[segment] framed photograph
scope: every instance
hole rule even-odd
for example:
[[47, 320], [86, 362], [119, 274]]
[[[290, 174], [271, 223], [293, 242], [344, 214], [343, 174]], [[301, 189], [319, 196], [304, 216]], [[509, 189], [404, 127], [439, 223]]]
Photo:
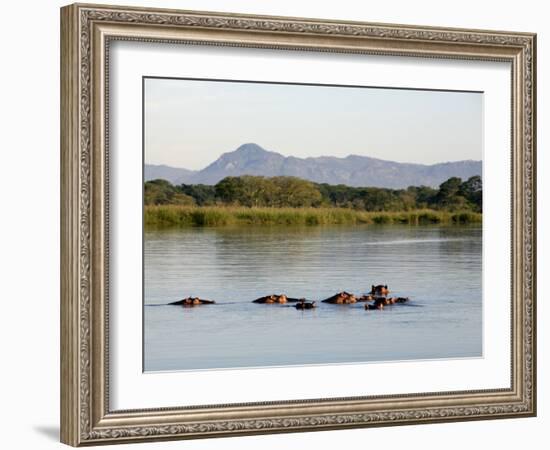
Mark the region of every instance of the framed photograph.
[[536, 37], [533, 33], [476, 30], [76, 4], [61, 8], [61, 239], [61, 441], [72, 446], [533, 416], [536, 412], [535, 205], [535, 129]]

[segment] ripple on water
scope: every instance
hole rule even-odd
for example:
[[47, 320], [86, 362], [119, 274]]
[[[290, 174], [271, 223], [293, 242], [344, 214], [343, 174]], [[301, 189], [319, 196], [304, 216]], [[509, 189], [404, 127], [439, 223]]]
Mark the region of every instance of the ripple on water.
[[[239, 229], [195, 228], [146, 232], [144, 242], [144, 368], [149, 371], [314, 364], [480, 356], [482, 347], [481, 228], [469, 226], [374, 226], [340, 227], [249, 227]], [[253, 299], [272, 293], [284, 293], [291, 297], [320, 300], [343, 290], [361, 294], [367, 292], [372, 284], [388, 284], [394, 296], [410, 296], [411, 304], [389, 306], [383, 311], [365, 311], [362, 303], [351, 305], [320, 305], [315, 310], [301, 311], [285, 305], [259, 305], [250, 303]], [[216, 300], [218, 304], [191, 308], [172, 306], [152, 308], [187, 296]]]

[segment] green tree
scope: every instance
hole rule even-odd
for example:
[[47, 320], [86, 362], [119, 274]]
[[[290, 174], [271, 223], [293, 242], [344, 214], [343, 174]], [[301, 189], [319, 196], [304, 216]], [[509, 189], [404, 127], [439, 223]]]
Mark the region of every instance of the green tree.
[[463, 182], [459, 177], [453, 177], [440, 184], [439, 189], [423, 186], [411, 186], [406, 189], [395, 189], [368, 187], [353, 187], [341, 185], [318, 184], [295, 177], [282, 176], [269, 178], [260, 176], [245, 175], [236, 177], [226, 177], [214, 186], [198, 184], [174, 186], [166, 180], [154, 180], [146, 182], [144, 188], [144, 204], [178, 204], [187, 205], [196, 204], [200, 206], [220, 204], [253, 207], [314, 207], [327, 206], [351, 208], [356, 210], [379, 211], [404, 211], [413, 209], [430, 208], [453, 211], [460, 210], [473, 210], [482, 212], [482, 181], [480, 176], [474, 176]]
[[436, 196], [436, 200], [438, 208], [453, 210], [460, 209], [466, 205], [466, 200], [461, 194], [460, 187], [461, 189], [462, 182], [461, 178], [455, 177], [451, 177], [439, 186], [439, 191]]
[[437, 190], [427, 186], [409, 187], [414, 191], [416, 196], [416, 202], [415, 206], [420, 209], [425, 208], [432, 207], [436, 201], [436, 197], [438, 192]]
[[192, 205], [196, 203], [191, 196], [185, 194], [180, 191], [168, 181], [161, 179], [156, 179], [145, 183], [144, 188], [144, 204], [149, 205], [178, 204], [183, 205]]
[[275, 206], [302, 207], [319, 206], [322, 201], [322, 197], [321, 193], [315, 184], [309, 181], [294, 177], [284, 177], [275, 177], [271, 179], [276, 187], [275, 191], [278, 198]]
[[476, 211], [481, 212], [482, 208], [482, 178], [479, 176], [473, 176], [461, 184], [460, 189], [461, 195], [465, 197], [474, 207]]
[[220, 181], [215, 187], [216, 196], [224, 203], [229, 204], [236, 204], [250, 207], [273, 206], [276, 201], [277, 193], [277, 187], [273, 179], [257, 176], [244, 175], [239, 177], [227, 177]]
[[407, 211], [416, 208], [417, 202], [416, 191], [408, 189], [406, 190], [401, 190], [398, 194], [400, 202], [402, 206], [402, 209]]
[[216, 204], [216, 191], [214, 186], [201, 184], [191, 185], [182, 184], [179, 188], [181, 192], [191, 197], [195, 200], [196, 204], [200, 206], [208, 206]]
[[220, 199], [223, 203], [228, 204], [238, 204], [241, 190], [242, 180], [238, 177], [227, 177], [218, 182], [215, 186], [215, 191], [216, 197]]

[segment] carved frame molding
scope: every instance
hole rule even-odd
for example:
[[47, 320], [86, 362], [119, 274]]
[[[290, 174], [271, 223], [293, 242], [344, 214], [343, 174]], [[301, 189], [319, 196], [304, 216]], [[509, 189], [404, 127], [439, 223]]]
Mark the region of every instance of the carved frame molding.
[[[536, 338], [535, 271], [536, 249], [535, 134], [536, 36], [532, 34], [319, 20], [74, 4], [61, 9], [61, 162], [62, 178], [61, 381], [61, 440], [73, 446], [135, 441], [319, 430], [326, 429], [529, 416], [536, 415]], [[108, 182], [108, 72], [109, 42], [124, 40], [282, 49], [410, 56], [429, 58], [448, 58], [510, 61], [512, 68], [512, 261], [512, 385], [510, 389], [334, 399], [277, 402], [131, 411], [110, 411], [108, 391]]]

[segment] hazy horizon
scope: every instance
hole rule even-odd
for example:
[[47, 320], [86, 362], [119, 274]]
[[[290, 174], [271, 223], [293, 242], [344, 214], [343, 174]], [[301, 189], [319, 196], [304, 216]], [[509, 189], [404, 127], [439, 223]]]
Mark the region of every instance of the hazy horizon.
[[202, 170], [225, 153], [234, 151], [243, 144], [254, 143], [268, 151], [299, 158], [328, 156], [342, 158], [352, 155], [357, 155], [390, 161], [427, 165], [464, 160], [482, 161], [483, 125], [483, 94], [478, 92], [433, 91], [389, 88], [351, 87], [202, 80], [146, 78], [144, 82], [144, 132], [145, 164], [164, 165], [191, 170]]
[[[230, 153], [238, 149], [242, 146], [249, 145], [257, 145], [262, 148], [267, 152], [283, 154], [274, 150], [270, 150], [259, 144], [255, 142], [245, 142], [233, 150], [222, 153], [207, 165], [198, 169], [189, 169], [186, 167], [182, 167], [168, 164], [160, 163], [153, 163], [145, 161], [145, 165], [156, 166], [164, 166], [181, 169], [186, 169], [195, 171], [199, 171], [205, 168], [226, 153]], [[434, 163], [430, 163], [426, 164], [402, 161], [396, 161], [388, 159], [370, 157], [369, 155], [365, 155], [350, 154], [348, 155], [336, 158], [344, 159], [348, 157], [357, 156], [363, 156], [386, 161], [408, 164], [434, 165], [439, 164], [449, 163], [459, 161], [482, 161], [481, 158], [476, 160], [474, 159], [468, 159], [452, 161], [441, 161]], [[316, 156], [303, 158], [295, 157], [301, 159], [311, 158], [334, 157], [331, 155], [320, 155]], [[287, 157], [287, 155], [283, 155], [283, 156]], [[293, 155], [288, 155], [289, 156], [295, 156]]]

